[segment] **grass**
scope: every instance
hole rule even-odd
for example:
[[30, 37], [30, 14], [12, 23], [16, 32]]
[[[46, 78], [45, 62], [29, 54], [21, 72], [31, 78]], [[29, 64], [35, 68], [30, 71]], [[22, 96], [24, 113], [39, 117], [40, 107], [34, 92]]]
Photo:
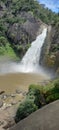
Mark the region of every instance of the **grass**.
[[17, 57], [13, 49], [8, 45], [5, 46], [7, 47], [0, 47], [0, 56], [7, 56], [11, 58], [15, 58], [14, 59], [16, 58], [17, 60]]
[[16, 53], [14, 51], [7, 39], [8, 38], [3, 37], [5, 36], [0, 36], [0, 56], [7, 56], [11, 58], [12, 59], [17, 59]]

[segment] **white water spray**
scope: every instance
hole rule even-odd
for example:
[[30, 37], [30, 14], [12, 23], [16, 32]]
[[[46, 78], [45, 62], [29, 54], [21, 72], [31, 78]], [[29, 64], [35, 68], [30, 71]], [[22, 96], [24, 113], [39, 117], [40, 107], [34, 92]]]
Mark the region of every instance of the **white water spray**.
[[34, 42], [32, 42], [31, 46], [26, 53], [21, 62], [22, 63], [24, 68], [23, 67], [24, 70], [23, 71], [29, 72], [33, 72], [39, 70], [37, 69], [41, 69], [41, 66], [40, 68], [39, 63], [41, 51], [42, 46], [46, 37], [47, 29], [45, 28], [42, 33], [42, 34], [39, 35]]
[[0, 72], [3, 73], [7, 73], [14, 72], [12, 73], [17, 72], [25, 72], [23, 73], [30, 72], [38, 72], [42, 73], [42, 70], [39, 64], [40, 56], [41, 52], [41, 48], [45, 40], [47, 32], [47, 28], [45, 28], [42, 33], [38, 36], [37, 36], [36, 40], [32, 42], [31, 46], [26, 53], [21, 62], [22, 63], [10, 63], [10, 61], [8, 65], [6, 62], [3, 66], [4, 67], [0, 67], [1, 68]]

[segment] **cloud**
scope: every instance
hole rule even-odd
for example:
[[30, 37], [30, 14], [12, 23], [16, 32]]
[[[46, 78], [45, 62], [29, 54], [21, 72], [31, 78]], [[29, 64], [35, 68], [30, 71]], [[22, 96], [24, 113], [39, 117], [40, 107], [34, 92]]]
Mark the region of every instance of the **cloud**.
[[59, 8], [58, 10], [59, 6], [59, 0], [37, 0], [41, 3], [46, 5], [45, 6], [52, 10], [52, 11], [57, 12], [58, 12]]

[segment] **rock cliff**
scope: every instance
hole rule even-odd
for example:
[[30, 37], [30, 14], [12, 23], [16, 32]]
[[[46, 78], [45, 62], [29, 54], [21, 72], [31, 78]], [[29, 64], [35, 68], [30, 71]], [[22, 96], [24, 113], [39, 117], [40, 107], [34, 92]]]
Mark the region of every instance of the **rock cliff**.
[[[41, 33], [43, 28], [44, 23], [45, 24], [49, 26], [48, 29], [47, 36], [45, 42], [45, 43], [42, 48], [41, 58], [40, 60], [40, 64], [47, 68], [54, 70], [58, 73], [59, 73], [59, 40], [59, 15], [56, 14], [52, 12], [48, 8], [44, 8], [44, 6], [40, 4], [36, 1], [32, 0], [28, 1], [30, 0], [1, 0], [0, 5], [0, 55], [8, 55], [8, 51], [10, 55], [10, 52], [14, 55], [14, 53], [21, 59], [27, 50], [30, 46], [32, 41], [36, 39], [36, 37], [38, 34], [38, 32]], [[10, 49], [11, 51], [9, 51]]]
[[45, 42], [42, 48], [41, 54], [40, 63], [43, 67], [48, 69], [49, 71], [56, 72], [56, 74], [59, 74], [59, 57], [58, 59], [59, 55], [59, 32], [57, 27], [55, 26], [56, 27], [52, 26], [48, 26], [47, 36], [45, 40]]

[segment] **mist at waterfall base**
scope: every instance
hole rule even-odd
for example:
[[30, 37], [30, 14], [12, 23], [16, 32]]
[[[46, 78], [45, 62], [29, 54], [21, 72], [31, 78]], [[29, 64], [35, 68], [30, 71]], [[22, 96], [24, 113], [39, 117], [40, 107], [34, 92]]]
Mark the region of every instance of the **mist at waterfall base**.
[[30, 47], [21, 61], [22, 62], [17, 63], [15, 62], [7, 61], [2, 64], [0, 64], [0, 74], [13, 73], [17, 73], [15, 72], [19, 73], [17, 72], [24, 73], [38, 73], [44, 75], [45, 73], [44, 69], [39, 65], [40, 56], [41, 52], [42, 44], [43, 46], [47, 33], [47, 28], [45, 28], [42, 33], [38, 36], [37, 36], [36, 40], [32, 42], [31, 47]]

